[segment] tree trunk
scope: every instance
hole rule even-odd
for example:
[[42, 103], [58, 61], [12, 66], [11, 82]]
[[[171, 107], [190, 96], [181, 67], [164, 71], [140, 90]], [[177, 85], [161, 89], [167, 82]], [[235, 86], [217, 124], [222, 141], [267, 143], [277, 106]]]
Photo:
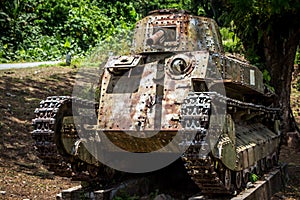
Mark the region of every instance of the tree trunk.
[[[263, 37], [264, 53], [266, 65], [270, 72], [272, 77], [271, 82], [272, 86], [273, 86], [278, 97], [277, 106], [280, 106], [281, 110], [282, 122], [283, 138], [283, 142], [286, 142], [286, 133], [290, 131], [294, 131], [291, 118], [290, 117], [291, 115], [290, 102], [291, 84], [293, 68], [296, 51], [299, 43], [299, 39], [300, 34], [299, 27], [296, 27], [296, 29], [285, 30], [281, 30], [280, 35], [277, 28], [274, 28], [272, 31], [264, 33]], [[285, 37], [282, 37], [283, 33], [284, 32]]]

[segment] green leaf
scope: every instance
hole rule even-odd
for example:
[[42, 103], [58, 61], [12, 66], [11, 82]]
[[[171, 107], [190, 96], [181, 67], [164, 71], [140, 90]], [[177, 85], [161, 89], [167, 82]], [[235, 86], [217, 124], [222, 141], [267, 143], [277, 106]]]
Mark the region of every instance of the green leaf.
[[263, 78], [268, 84], [270, 82], [271, 78], [271, 77], [269, 73], [265, 68], [263, 71]]
[[252, 183], [256, 182], [259, 178], [259, 176], [255, 175], [257, 174], [251, 173], [249, 175], [249, 179]]
[[66, 39], [64, 46], [66, 48], [71, 48], [71, 43], [69, 39]]

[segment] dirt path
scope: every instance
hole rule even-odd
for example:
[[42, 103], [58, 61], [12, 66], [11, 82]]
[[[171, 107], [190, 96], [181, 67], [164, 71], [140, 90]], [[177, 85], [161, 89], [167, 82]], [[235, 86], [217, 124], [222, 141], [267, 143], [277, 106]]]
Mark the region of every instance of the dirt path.
[[0, 64], [0, 70], [14, 69], [23, 68], [36, 67], [42, 65], [54, 65], [59, 63], [63, 61], [46, 61], [44, 62], [40, 62], [24, 63], [14, 63]]

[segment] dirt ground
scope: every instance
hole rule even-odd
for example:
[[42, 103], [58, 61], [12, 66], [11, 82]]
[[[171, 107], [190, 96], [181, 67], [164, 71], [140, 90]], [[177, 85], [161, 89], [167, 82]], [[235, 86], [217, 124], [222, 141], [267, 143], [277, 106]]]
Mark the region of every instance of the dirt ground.
[[[76, 69], [69, 67], [39, 67], [35, 68], [8, 70], [0, 70], [0, 89], [1, 93], [0, 100], [0, 193], [0, 199], [55, 199], [56, 194], [63, 190], [79, 184], [78, 182], [73, 182], [66, 178], [57, 177], [48, 172], [45, 167], [41, 164], [41, 160], [37, 158], [30, 133], [31, 129], [31, 119], [34, 118], [34, 109], [38, 106], [40, 101], [48, 96], [59, 95], [71, 95], [73, 85], [76, 73]], [[283, 146], [279, 161], [288, 163], [288, 169], [290, 174], [290, 178], [286, 188], [276, 195], [273, 199], [287, 199], [291, 200], [300, 199], [300, 149], [290, 149], [285, 146]], [[299, 93], [294, 93], [292, 99], [292, 103], [300, 117], [298, 97]]]
[[56, 194], [63, 189], [78, 185], [78, 183], [74, 183], [67, 179], [53, 176], [41, 163], [41, 160], [37, 158], [30, 133], [31, 129], [31, 120], [34, 116], [34, 109], [38, 106], [40, 101], [46, 97], [52, 95], [70, 95], [72, 89], [72, 85], [76, 71], [72, 68], [60, 67], [41, 67], [34, 68], [11, 70], [0, 70], [0, 89], [1, 93], [0, 100], [0, 164], [0, 199], [55, 199]]

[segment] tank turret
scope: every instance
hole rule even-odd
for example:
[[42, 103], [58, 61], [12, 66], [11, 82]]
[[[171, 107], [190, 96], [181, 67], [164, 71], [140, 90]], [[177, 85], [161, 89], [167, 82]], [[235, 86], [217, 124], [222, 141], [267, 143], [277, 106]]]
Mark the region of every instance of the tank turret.
[[[116, 170], [131, 173], [140, 173], [156, 170], [178, 159], [182, 160], [188, 174], [203, 193], [209, 194], [222, 193], [231, 194], [244, 189], [251, 173], [261, 175], [277, 164], [280, 139], [278, 108], [272, 107], [272, 99], [264, 91], [263, 77], [260, 70], [246, 61], [225, 54], [223, 48], [218, 27], [213, 19], [191, 15], [188, 11], [172, 10], [155, 10], [136, 24], [131, 55], [110, 56], [103, 69], [99, 84], [98, 102], [89, 101], [72, 97], [49, 97], [40, 103], [40, 107], [36, 109], [32, 135], [36, 142], [39, 156], [50, 169], [60, 175], [71, 177], [78, 180], [103, 181], [109, 182], [112, 176], [118, 176]], [[97, 116], [91, 120], [78, 108], [90, 107]]]
[[223, 52], [222, 43], [218, 27], [214, 20], [208, 18], [190, 15], [188, 11], [168, 10], [158, 10], [150, 12], [150, 15], [137, 22], [133, 42], [133, 52], [136, 54], [156, 52], [175, 52], [198, 51], [205, 50], [219, 52]]

